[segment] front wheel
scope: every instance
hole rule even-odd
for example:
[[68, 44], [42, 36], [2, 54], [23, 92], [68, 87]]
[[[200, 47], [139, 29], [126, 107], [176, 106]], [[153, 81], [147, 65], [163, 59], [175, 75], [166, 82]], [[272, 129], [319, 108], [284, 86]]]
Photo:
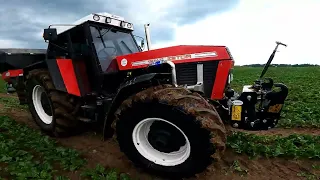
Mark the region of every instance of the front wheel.
[[[190, 157], [191, 147], [190, 141], [183, 130], [176, 125], [169, 121], [161, 118], [146, 118], [141, 121], [134, 127], [132, 135], [133, 143], [138, 152], [144, 157], [150, 161], [156, 164], [164, 166], [175, 166], [181, 164], [185, 161]], [[171, 118], [168, 120], [172, 120]]]
[[153, 87], [140, 92], [125, 101], [116, 113], [116, 129], [117, 139], [121, 149], [136, 165], [155, 173], [176, 178], [192, 176], [205, 170], [212, 162], [213, 158], [219, 158], [225, 150], [226, 134], [224, 125], [214, 107], [199, 95], [183, 88], [177, 88], [167, 85], [161, 86]]

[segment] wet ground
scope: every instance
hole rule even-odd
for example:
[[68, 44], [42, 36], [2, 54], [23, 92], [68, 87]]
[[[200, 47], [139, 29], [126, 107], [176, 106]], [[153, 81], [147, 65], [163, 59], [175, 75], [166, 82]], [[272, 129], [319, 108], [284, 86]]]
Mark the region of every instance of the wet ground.
[[[213, 164], [206, 172], [199, 174], [197, 178], [190, 178], [193, 179], [247, 179], [257, 180], [268, 179], [272, 180], [279, 179], [307, 179], [304, 177], [300, 177], [296, 174], [303, 172], [310, 172], [318, 174], [311, 166], [316, 163], [316, 164], [320, 165], [320, 161], [310, 160], [297, 160], [278, 158], [266, 159], [268, 158], [252, 159], [244, 155], [239, 155], [234, 153], [230, 150], [227, 150], [221, 162]], [[132, 178], [147, 179], [161, 179], [148, 174], [133, 166], [133, 165], [120, 150], [115, 140], [111, 139], [104, 141], [103, 142], [101, 134], [94, 132], [88, 132], [81, 135], [67, 138], [57, 139], [59, 144], [76, 149], [83, 153], [85, 158], [88, 160], [88, 166], [94, 168], [98, 162], [106, 167], [116, 168], [123, 172], [127, 172]], [[38, 129], [31, 116], [27, 110], [19, 108], [4, 108], [6, 104], [0, 104], [0, 109], [7, 109], [0, 111], [0, 115], [8, 115], [13, 118], [18, 122], [27, 124], [29, 127]], [[275, 128], [268, 131], [249, 132], [261, 135], [277, 135], [286, 136], [293, 133], [305, 134], [320, 135], [320, 129], [289, 129]], [[68, 175], [73, 179], [78, 179], [78, 173]], [[0, 98], [5, 97], [9, 97], [17, 98], [12, 95], [0, 94]], [[234, 165], [235, 161], [239, 162], [241, 169], [237, 169]]]

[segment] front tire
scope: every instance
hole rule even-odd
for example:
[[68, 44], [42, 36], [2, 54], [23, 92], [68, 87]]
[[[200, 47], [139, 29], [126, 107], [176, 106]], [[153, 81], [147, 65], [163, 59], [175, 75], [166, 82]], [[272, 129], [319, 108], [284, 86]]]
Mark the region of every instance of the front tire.
[[78, 132], [79, 128], [79, 122], [76, 118], [76, 114], [77, 114], [79, 110], [79, 106], [75, 98], [68, 94], [63, 92], [58, 91], [55, 89], [48, 71], [43, 69], [36, 69], [29, 72], [26, 83], [27, 97], [29, 109], [36, 123], [41, 129], [41, 130], [49, 135], [57, 137], [64, 137], [72, 135]]
[[198, 93], [193, 93], [186, 89], [169, 85], [162, 85], [144, 90], [124, 101], [116, 113], [116, 119], [115, 124], [117, 139], [121, 149], [133, 163], [140, 167], [163, 176], [176, 177], [189, 177], [201, 172], [209, 166], [214, 158], [218, 160], [225, 150], [226, 134], [225, 128], [216, 110], [202, 97]]

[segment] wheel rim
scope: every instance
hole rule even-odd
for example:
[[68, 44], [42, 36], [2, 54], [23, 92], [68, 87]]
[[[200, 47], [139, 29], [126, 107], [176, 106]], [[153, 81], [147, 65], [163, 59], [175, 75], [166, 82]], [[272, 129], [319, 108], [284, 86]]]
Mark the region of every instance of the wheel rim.
[[45, 91], [43, 87], [39, 85], [36, 85], [33, 89], [32, 96], [33, 104], [38, 115], [41, 121], [46, 124], [51, 124], [53, 119], [52, 116], [51, 106], [49, 102], [49, 100]]
[[187, 137], [181, 129], [172, 123], [166, 120], [159, 118], [146, 118], [137, 124], [134, 129], [132, 134], [133, 142], [136, 148], [141, 155], [150, 161], [154, 162], [156, 164], [164, 166], [175, 166], [181, 164], [188, 159], [190, 155], [191, 149], [190, 143]]

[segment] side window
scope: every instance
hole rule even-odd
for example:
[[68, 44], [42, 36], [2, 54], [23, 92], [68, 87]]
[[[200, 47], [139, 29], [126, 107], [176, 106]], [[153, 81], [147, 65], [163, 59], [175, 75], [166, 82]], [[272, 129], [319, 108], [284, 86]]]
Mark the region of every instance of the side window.
[[55, 59], [60, 57], [64, 57], [69, 58], [68, 49], [68, 45], [67, 41], [66, 34], [59, 34], [58, 37], [57, 41], [54, 42], [50, 42], [48, 46], [48, 59]]
[[70, 31], [70, 36], [72, 44], [73, 52], [76, 57], [87, 55], [88, 51], [88, 47], [86, 43], [86, 41], [84, 29], [81, 25], [80, 27], [76, 27]]

